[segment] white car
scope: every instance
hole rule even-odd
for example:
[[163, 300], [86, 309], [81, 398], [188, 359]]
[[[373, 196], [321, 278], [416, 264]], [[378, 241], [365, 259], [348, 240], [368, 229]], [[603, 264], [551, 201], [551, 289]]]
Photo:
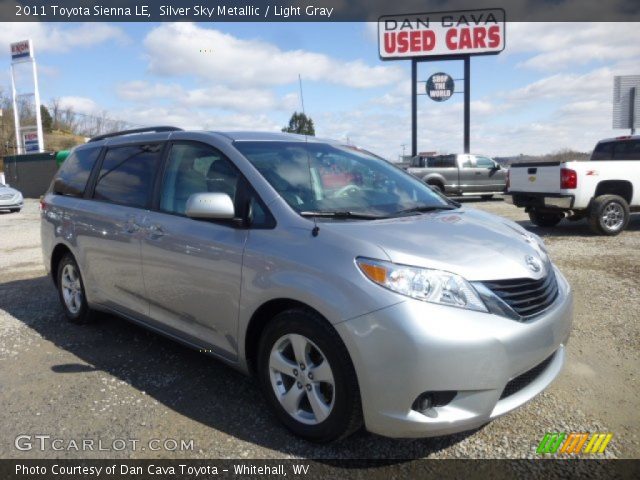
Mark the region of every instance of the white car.
[[0, 183], [0, 210], [8, 210], [12, 212], [19, 212], [23, 206], [23, 202], [24, 202], [22, 194], [17, 190], [12, 188], [7, 185]]
[[553, 227], [566, 217], [570, 220], [579, 220], [586, 217], [592, 229], [597, 233], [605, 235], [617, 235], [627, 226], [631, 212], [640, 210], [640, 136], [624, 136], [600, 141], [596, 146], [589, 161], [579, 161], [544, 163], [524, 163], [512, 165], [509, 172], [505, 200], [525, 209], [533, 223], [542, 227]]

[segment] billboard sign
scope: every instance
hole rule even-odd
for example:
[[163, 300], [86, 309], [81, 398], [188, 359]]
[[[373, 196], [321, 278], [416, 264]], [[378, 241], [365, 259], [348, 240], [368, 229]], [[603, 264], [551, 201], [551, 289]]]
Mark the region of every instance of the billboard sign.
[[613, 129], [633, 129], [638, 127], [640, 122], [640, 75], [626, 75], [624, 76], [614, 76], [613, 101]]
[[32, 56], [32, 52], [30, 40], [25, 40], [17, 42], [11, 43], [10, 47], [11, 51], [11, 56], [12, 60], [18, 60], [24, 58], [28, 58]]
[[426, 83], [426, 93], [433, 101], [442, 102], [448, 100], [454, 94], [455, 86], [453, 78], [446, 73], [438, 72], [429, 77]]
[[35, 152], [39, 152], [39, 139], [37, 131], [32, 131], [28, 132], [23, 132], [23, 141], [24, 149], [26, 153]]
[[381, 16], [378, 21], [378, 33], [379, 55], [382, 60], [393, 60], [436, 56], [499, 54], [505, 47], [505, 11], [500, 8], [429, 13]]

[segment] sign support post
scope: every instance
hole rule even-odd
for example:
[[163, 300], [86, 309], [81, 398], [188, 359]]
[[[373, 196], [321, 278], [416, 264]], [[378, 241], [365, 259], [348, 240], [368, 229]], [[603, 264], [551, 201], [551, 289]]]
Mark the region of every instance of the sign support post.
[[629, 119], [629, 123], [631, 130], [631, 135], [635, 135], [635, 105], [636, 91], [636, 87], [632, 87], [630, 90], [630, 98]]
[[411, 119], [412, 123], [411, 132], [411, 154], [414, 158], [417, 154], [417, 66], [418, 60], [412, 57], [411, 62], [412, 93], [411, 102]]
[[[36, 62], [33, 50], [32, 41], [31, 43], [31, 39], [15, 42], [10, 45], [11, 53], [11, 72], [13, 104], [16, 135], [16, 145], [18, 154], [27, 153], [36, 151], [40, 152], [44, 152], [44, 138], [42, 125], [40, 97], [38, 83]], [[18, 94], [16, 86], [16, 65], [31, 63], [31, 75], [33, 83], [33, 91], [23, 94]], [[19, 108], [26, 106], [22, 102], [18, 102], [18, 97], [26, 98], [33, 96], [35, 125], [21, 125]]]
[[470, 153], [470, 56], [466, 55], [464, 58], [464, 153], [466, 154]]

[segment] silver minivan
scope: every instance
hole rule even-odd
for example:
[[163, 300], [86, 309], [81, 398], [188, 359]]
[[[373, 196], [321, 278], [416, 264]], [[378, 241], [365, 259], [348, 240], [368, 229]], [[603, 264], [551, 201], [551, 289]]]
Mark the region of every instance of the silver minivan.
[[167, 126], [99, 136], [71, 151], [41, 202], [43, 254], [68, 320], [81, 324], [92, 320], [95, 310], [117, 314], [218, 358], [257, 379], [273, 412], [294, 434], [320, 443], [342, 438], [361, 428], [390, 437], [435, 436], [473, 429], [525, 403], [546, 388], [562, 369], [572, 316], [572, 294], [569, 284], [550, 260], [540, 238], [511, 221], [456, 204], [407, 173], [368, 152], [336, 142], [289, 134], [245, 132], [187, 132]]

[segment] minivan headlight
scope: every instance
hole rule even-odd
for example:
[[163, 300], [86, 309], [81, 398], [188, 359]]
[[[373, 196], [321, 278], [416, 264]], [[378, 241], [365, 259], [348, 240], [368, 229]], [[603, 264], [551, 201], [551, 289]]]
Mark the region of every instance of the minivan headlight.
[[358, 257], [356, 261], [359, 268], [366, 277], [375, 283], [388, 289], [406, 296], [424, 301], [478, 311], [487, 312], [488, 310], [471, 284], [459, 275], [443, 271], [396, 264], [389, 262]]

